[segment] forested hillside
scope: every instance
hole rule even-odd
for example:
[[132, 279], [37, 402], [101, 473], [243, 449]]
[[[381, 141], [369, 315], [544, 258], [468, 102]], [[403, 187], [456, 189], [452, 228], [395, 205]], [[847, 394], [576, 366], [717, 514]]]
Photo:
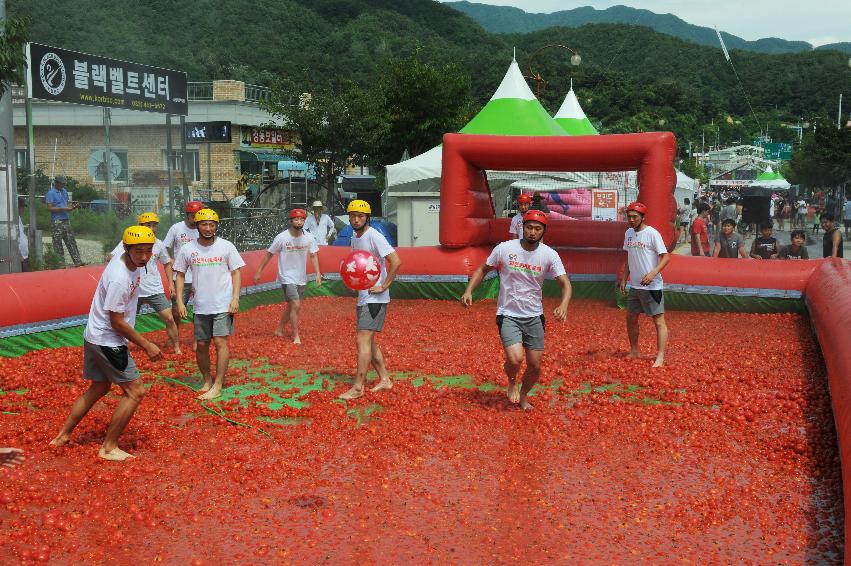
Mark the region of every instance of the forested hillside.
[[536, 60], [533, 68], [549, 81], [541, 96], [546, 107], [554, 113], [573, 79], [579, 99], [591, 119], [605, 132], [671, 129], [685, 142], [718, 135], [722, 142], [745, 141], [765, 128], [776, 138], [792, 138], [792, 132], [779, 124], [817, 115], [835, 116], [839, 92], [851, 93], [851, 75], [846, 56], [832, 51], [771, 55], [733, 49], [732, 56], [758, 118], [752, 117], [744, 96], [719, 48], [697, 45], [642, 27], [608, 24], [549, 29], [526, 34], [491, 34], [466, 16], [444, 4], [428, 0], [227, 0], [104, 2], [99, 0], [7, 0], [8, 12], [32, 17], [31, 34], [35, 41], [188, 71], [191, 80], [230, 78], [271, 85], [275, 77], [311, 77], [311, 82], [350, 79], [360, 84], [371, 84], [392, 59], [404, 58], [419, 48], [421, 57], [437, 64], [454, 62], [471, 77], [474, 99], [481, 105], [492, 94], [510, 62], [514, 47], [523, 72], [528, 73], [529, 55], [540, 46], [555, 42], [568, 44], [582, 53], [582, 66], [571, 67], [563, 50], [546, 50]]

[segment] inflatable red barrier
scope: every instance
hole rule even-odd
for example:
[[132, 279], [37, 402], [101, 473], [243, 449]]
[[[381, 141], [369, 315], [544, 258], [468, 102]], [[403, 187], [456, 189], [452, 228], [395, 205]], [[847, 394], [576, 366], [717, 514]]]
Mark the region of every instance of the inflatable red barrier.
[[[491, 244], [494, 240], [496, 218], [486, 177], [485, 170], [534, 171], [613, 171], [638, 170], [639, 199], [649, 207], [646, 222], [658, 229], [669, 246], [676, 236], [675, 224], [676, 204], [672, 195], [676, 176], [673, 165], [676, 149], [675, 137], [669, 132], [591, 136], [568, 136], [538, 137], [445, 134], [443, 140], [443, 171], [441, 184], [440, 245], [453, 248]], [[575, 233], [552, 231], [546, 241], [555, 246], [578, 246], [575, 240], [565, 239]]]
[[663, 272], [663, 277], [666, 284], [692, 285], [743, 288], [751, 288], [804, 291], [810, 277], [821, 264], [823, 260], [794, 261], [738, 259], [734, 260], [728, 259], [710, 258], [671, 254], [670, 262]]
[[851, 563], [851, 546], [846, 542], [851, 540], [851, 521], [848, 517], [851, 509], [851, 351], [847, 331], [851, 323], [851, 295], [848, 291], [851, 286], [851, 263], [842, 259], [821, 260], [806, 284], [806, 301], [821, 349], [828, 375], [833, 413], [837, 431], [843, 481], [844, 505], [846, 517], [845, 524], [845, 563]]
[[[624, 241], [624, 233], [628, 226], [625, 222], [605, 222], [586, 220], [554, 220], [548, 225], [544, 241], [549, 245], [555, 247], [563, 247], [617, 249], [621, 249]], [[488, 235], [489, 242], [481, 245], [492, 245], [499, 242], [508, 240], [516, 236], [509, 233], [511, 218], [495, 218], [489, 223], [490, 231]]]

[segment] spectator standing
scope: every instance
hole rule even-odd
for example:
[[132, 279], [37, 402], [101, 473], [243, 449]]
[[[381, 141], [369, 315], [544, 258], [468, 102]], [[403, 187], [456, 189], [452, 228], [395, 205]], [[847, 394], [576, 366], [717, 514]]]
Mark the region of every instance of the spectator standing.
[[819, 232], [821, 215], [820, 210], [817, 206], [814, 210], [812, 222], [812, 228], [813, 234], [817, 234]]
[[70, 201], [69, 195], [66, 189], [67, 178], [63, 175], [55, 175], [51, 188], [45, 196], [45, 202], [51, 214], [52, 243], [54, 252], [64, 261], [63, 241], [76, 268], [83, 265], [74, 234], [70, 224], [69, 212], [78, 208], [78, 204]]
[[716, 239], [713, 255], [715, 257], [737, 259], [738, 257], [747, 258], [747, 253], [745, 249], [744, 242], [741, 235], [735, 232], [736, 221], [728, 218], [722, 222], [721, 228]]
[[795, 226], [801, 229], [805, 229], [806, 227], [805, 218], [806, 220], [807, 206], [808, 208], [807, 202], [803, 199], [799, 199], [796, 204], [796, 213]]
[[786, 201], [782, 196], [778, 196], [775, 202], [774, 209], [774, 218], [777, 220], [778, 230], [783, 231], [785, 230], [785, 219], [784, 214], [786, 206]]
[[693, 220], [690, 228], [691, 250], [693, 256], [711, 256], [711, 248], [707, 223], [708, 223], [709, 210], [708, 205], [701, 203], [698, 207], [698, 216]]
[[18, 205], [19, 221], [18, 226], [19, 230], [18, 235], [19, 251], [21, 259], [21, 272], [27, 272], [31, 271], [30, 264], [28, 259], [29, 253], [29, 245], [28, 236], [23, 224], [22, 219], [24, 214], [25, 202], [24, 197], [18, 197]]
[[794, 230], [791, 234], [791, 244], [782, 247], [778, 255], [779, 259], [809, 259], [807, 249], [805, 245], [806, 235], [804, 231], [800, 230]]
[[750, 257], [754, 259], [777, 259], [779, 252], [779, 246], [776, 238], [772, 237], [773, 227], [773, 222], [770, 220], [759, 224], [759, 236], [755, 238], [752, 244], [750, 252]]
[[846, 198], [843, 208], [843, 213], [844, 227], [845, 237], [849, 237], [849, 231], [851, 231], [851, 198]]
[[831, 257], [840, 258], [844, 258], [843, 241], [842, 234], [835, 224], [835, 219], [833, 214], [827, 212], [821, 215], [821, 226], [825, 232], [823, 238], [823, 258]]
[[691, 206], [689, 198], [684, 198], [683, 205], [678, 208], [679, 222], [679, 232], [678, 243], [685, 243], [688, 241], [687, 237], [692, 207]]
[[321, 201], [317, 200], [312, 203], [312, 212], [307, 218], [304, 224], [304, 232], [312, 236], [319, 246], [327, 245], [333, 241], [336, 236], [336, 229], [333, 221], [330, 216], [324, 213], [324, 206]]
[[737, 212], [736, 199], [730, 196], [725, 202], [723, 207], [721, 207], [719, 214], [719, 222], [723, 225], [724, 221], [730, 219], [735, 222], [737, 216]]

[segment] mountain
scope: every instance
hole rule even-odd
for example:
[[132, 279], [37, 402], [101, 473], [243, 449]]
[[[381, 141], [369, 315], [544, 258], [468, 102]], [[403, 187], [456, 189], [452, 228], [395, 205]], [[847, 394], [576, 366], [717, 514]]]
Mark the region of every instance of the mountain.
[[830, 50], [839, 51], [845, 53], [851, 54], [851, 42], [840, 42], [838, 43], [826, 44], [815, 48], [818, 50]]
[[[541, 74], [546, 80], [539, 99], [551, 115], [559, 108], [573, 80], [575, 95], [595, 128], [604, 133], [668, 129], [680, 136], [682, 146], [718, 136], [722, 142], [747, 141], [764, 131], [780, 141], [792, 141], [795, 133], [782, 125], [818, 115], [835, 116], [839, 92], [851, 93], [851, 77], [847, 54], [828, 49], [776, 55], [737, 50], [734, 59], [747, 99], [717, 44], [705, 46], [637, 25], [589, 24], [576, 28], [549, 28], [527, 33], [491, 34], [469, 17], [444, 4], [429, 0], [222, 0], [105, 2], [101, 0], [7, 0], [8, 14], [31, 16], [31, 40], [100, 55], [186, 71], [190, 81], [232, 79], [269, 86], [282, 76], [306, 83], [332, 84], [348, 79], [362, 85], [374, 84], [393, 59], [402, 59], [419, 50], [421, 59], [437, 65], [454, 64], [471, 78], [473, 100], [481, 107], [493, 94], [514, 54], [524, 75]], [[582, 54], [582, 66], [572, 67], [564, 50], [538, 48], [555, 43], [570, 45]]]
[[[550, 13], [529, 13], [517, 8], [458, 1], [445, 4], [473, 18], [486, 30], [493, 33], [527, 33], [553, 27], [578, 27], [593, 23], [617, 23], [650, 27], [656, 31], [705, 46], [718, 47], [719, 43], [714, 29], [690, 24], [671, 14], [658, 14], [647, 10], [621, 6], [616, 6], [600, 10], [588, 6]], [[725, 32], [721, 32], [728, 49], [740, 49], [763, 53], [792, 53], [810, 51], [814, 48], [808, 42], [770, 38], [748, 41]]]

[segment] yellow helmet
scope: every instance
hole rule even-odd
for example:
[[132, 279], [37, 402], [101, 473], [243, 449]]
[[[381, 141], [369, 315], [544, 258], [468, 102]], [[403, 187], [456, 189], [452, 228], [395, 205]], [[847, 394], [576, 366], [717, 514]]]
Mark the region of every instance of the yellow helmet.
[[197, 211], [194, 219], [196, 223], [204, 221], [210, 221], [219, 222], [219, 216], [214, 210], [207, 208]]
[[125, 245], [150, 244], [155, 244], [156, 240], [154, 232], [148, 227], [135, 225], [137, 226], [131, 226], [125, 229], [123, 234], [122, 241]]
[[371, 208], [370, 204], [366, 201], [362, 200], [353, 200], [348, 204], [347, 209], [347, 213], [350, 213], [354, 212], [358, 213], [371, 214]]
[[153, 212], [146, 212], [138, 216], [137, 220], [140, 225], [145, 223], [154, 222], [159, 223], [160, 220], [157, 214]]

